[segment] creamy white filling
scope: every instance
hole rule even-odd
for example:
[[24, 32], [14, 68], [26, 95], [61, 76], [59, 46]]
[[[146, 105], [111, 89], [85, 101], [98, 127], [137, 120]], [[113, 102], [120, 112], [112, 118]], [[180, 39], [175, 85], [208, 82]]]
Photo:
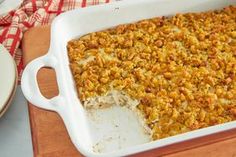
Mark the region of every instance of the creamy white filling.
[[96, 58], [93, 56], [89, 56], [88, 58], [80, 60], [78, 63], [79, 64], [84, 65], [91, 61], [92, 61]]

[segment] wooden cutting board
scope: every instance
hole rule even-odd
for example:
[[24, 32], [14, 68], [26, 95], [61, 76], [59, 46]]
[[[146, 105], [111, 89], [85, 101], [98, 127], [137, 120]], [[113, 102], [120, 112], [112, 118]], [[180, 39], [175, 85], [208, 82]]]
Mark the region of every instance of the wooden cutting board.
[[[33, 145], [34, 153], [34, 157], [78, 157], [82, 156], [76, 149], [71, 142], [62, 120], [57, 113], [40, 109], [34, 106], [29, 103], [29, 112]], [[236, 129], [212, 135], [177, 144], [174, 144], [170, 146], [157, 149], [147, 152], [141, 154], [133, 155], [136, 156], [147, 156], [151, 157], [155, 156], [178, 157], [198, 157], [202, 156], [215, 157], [236, 157]], [[23, 54], [24, 66], [32, 60], [46, 53], [49, 47], [50, 41], [50, 26], [45, 26], [43, 27], [36, 27], [29, 30], [24, 34], [23, 43], [22, 42]], [[44, 68], [39, 71], [38, 76], [38, 82], [42, 93], [45, 97], [50, 98], [58, 94], [58, 90], [55, 77], [55, 74], [53, 70]]]

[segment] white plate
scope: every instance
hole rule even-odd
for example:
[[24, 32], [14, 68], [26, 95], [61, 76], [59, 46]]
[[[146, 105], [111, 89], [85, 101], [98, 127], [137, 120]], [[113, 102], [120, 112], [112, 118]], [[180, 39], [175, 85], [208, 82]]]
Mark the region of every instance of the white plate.
[[14, 90], [14, 89], [16, 82], [16, 69], [15, 62], [12, 57], [6, 49], [0, 43], [0, 113], [4, 108], [5, 106], [9, 101]]
[[0, 0], [0, 5], [3, 1], [5, 0]]
[[0, 1], [0, 15], [3, 14], [7, 13], [12, 10], [17, 9], [15, 8], [19, 7], [23, 0], [3, 0], [1, 3], [1, 0]]
[[10, 95], [8, 100], [2, 109], [1, 111], [0, 109], [0, 119], [2, 117], [9, 107], [10, 106], [15, 94], [17, 88], [18, 82], [17, 76], [15, 80], [15, 85], [14, 85], [12, 93]]

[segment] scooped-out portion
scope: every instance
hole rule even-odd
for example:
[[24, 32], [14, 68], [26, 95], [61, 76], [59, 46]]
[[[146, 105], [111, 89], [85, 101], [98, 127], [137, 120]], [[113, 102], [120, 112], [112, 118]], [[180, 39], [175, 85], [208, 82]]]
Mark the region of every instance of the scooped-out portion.
[[145, 123], [143, 115], [139, 111], [136, 106], [139, 104], [138, 101], [132, 99], [123, 93], [114, 90], [107, 94], [108, 95], [89, 99], [84, 105], [87, 110], [88, 122], [92, 140], [93, 144], [93, 151], [100, 153], [109, 152], [136, 145], [149, 142], [152, 140], [151, 135], [151, 131]]
[[[80, 38], [69, 41], [67, 46], [70, 66], [74, 79], [79, 98], [84, 106], [87, 110], [91, 121], [91, 128], [101, 130], [107, 134], [112, 135], [116, 138], [133, 140], [136, 143], [160, 139], [190, 131], [236, 120], [236, 6], [230, 6], [224, 9], [199, 13], [193, 13], [177, 14], [171, 17], [160, 17], [144, 20], [134, 23], [122, 25], [106, 30], [88, 34]], [[115, 125], [128, 132], [133, 128], [133, 134], [119, 135], [108, 129], [112, 124], [113, 119]], [[96, 135], [97, 146], [93, 149], [97, 151], [107, 151], [99, 145], [104, 134]], [[107, 130], [98, 127], [97, 122], [92, 122], [93, 117], [100, 117], [103, 125]], [[144, 133], [143, 139], [137, 139], [140, 135], [142, 129]], [[111, 136], [107, 136], [108, 140], [103, 142], [109, 142]], [[129, 116], [131, 120], [125, 121]], [[113, 147], [119, 147], [118, 143], [117, 145]], [[110, 118], [114, 115], [114, 119]], [[128, 141], [127, 145], [131, 145]]]

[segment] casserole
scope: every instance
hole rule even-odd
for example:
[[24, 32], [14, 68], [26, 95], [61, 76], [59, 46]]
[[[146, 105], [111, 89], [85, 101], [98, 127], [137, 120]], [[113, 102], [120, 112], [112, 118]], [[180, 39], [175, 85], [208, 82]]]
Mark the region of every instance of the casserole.
[[178, 14], [168, 18], [162, 17], [145, 20], [134, 23], [122, 25], [110, 29], [88, 34], [80, 38], [69, 41], [67, 46], [71, 69], [79, 97], [83, 105], [88, 111], [92, 108], [98, 110], [115, 106], [131, 109], [135, 113], [140, 115], [140, 120], [145, 121], [143, 128], [150, 128], [149, 132], [153, 140], [155, 140], [198, 129], [227, 122], [236, 120], [236, 86], [235, 81], [236, 57], [234, 53], [236, 40], [235, 22], [236, 7], [231, 6], [217, 11], [211, 11], [199, 13], [194, 13]]
[[[33, 61], [27, 66], [23, 74], [22, 81], [22, 89], [27, 99], [34, 104], [39, 107], [58, 112], [60, 114], [64, 121], [70, 136], [73, 142], [78, 149], [82, 153], [87, 156], [121, 156], [148, 150], [174, 143], [202, 136], [229, 129], [235, 128], [236, 124], [235, 122], [231, 122], [186, 133], [156, 141], [137, 145], [121, 149], [110, 147], [110, 151], [103, 153], [97, 153], [93, 151], [94, 133], [89, 127], [86, 113], [78, 99], [69, 67], [66, 45], [69, 40], [82, 36], [88, 33], [101, 30], [121, 24], [133, 22], [140, 20], [165, 15], [171, 15], [178, 12], [203, 11], [211, 9], [217, 9], [235, 3], [234, 1], [215, 1], [207, 0], [199, 2], [195, 1], [184, 1], [178, 2], [179, 6], [173, 0], [147, 1], [139, 1], [119, 2], [103, 6], [98, 6], [85, 9], [71, 11], [64, 14], [55, 19], [52, 25], [51, 44], [48, 54]], [[49, 100], [42, 96], [37, 86], [36, 75], [38, 70], [45, 66], [54, 68], [56, 72], [58, 85], [60, 91], [58, 96]], [[32, 80], [32, 75], [34, 76]]]

